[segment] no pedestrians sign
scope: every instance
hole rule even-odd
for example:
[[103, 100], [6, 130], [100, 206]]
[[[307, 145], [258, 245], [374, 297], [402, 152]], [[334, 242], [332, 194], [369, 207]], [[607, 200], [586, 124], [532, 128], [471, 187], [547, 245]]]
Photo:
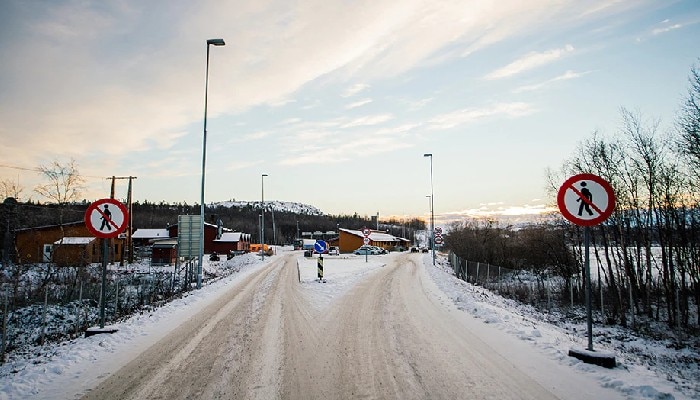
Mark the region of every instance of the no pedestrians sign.
[[559, 190], [557, 200], [559, 208], [563, 216], [568, 220], [580, 226], [594, 226], [606, 220], [612, 213], [614, 209], [615, 201], [614, 191], [609, 183], [599, 176], [592, 174], [580, 174], [572, 177], [565, 181]]
[[120, 202], [114, 199], [103, 199], [93, 202], [86, 211], [84, 221], [88, 230], [97, 237], [102, 238], [114, 238], [124, 231], [128, 222], [128, 213], [126, 207]]

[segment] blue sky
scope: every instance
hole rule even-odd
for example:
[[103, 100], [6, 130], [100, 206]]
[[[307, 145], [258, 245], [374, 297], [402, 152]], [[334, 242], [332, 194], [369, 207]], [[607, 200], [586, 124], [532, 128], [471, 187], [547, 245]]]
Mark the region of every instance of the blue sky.
[[[135, 200], [198, 203], [200, 197], [206, 39], [223, 38], [227, 45], [210, 49], [206, 201], [255, 200], [261, 197], [261, 174], [265, 173], [265, 199], [304, 202], [332, 214], [357, 212], [362, 215], [426, 216], [429, 212], [430, 164], [424, 153], [432, 153], [435, 205], [437, 218], [487, 212], [510, 213], [539, 210], [556, 202], [545, 192], [545, 168], [557, 169], [594, 130], [611, 135], [620, 127], [620, 106], [636, 110], [669, 130], [687, 91], [689, 70], [700, 58], [700, 1], [683, 1], [381, 1], [302, 0], [298, 1], [34, 1], [4, 0], [0, 8], [0, 179], [16, 180], [25, 188], [24, 197], [40, 198], [31, 191], [40, 177], [29, 169], [51, 161], [75, 159], [88, 184], [83, 197], [92, 200], [109, 196], [108, 176], [138, 176], [133, 188]], [[117, 188], [118, 196], [127, 197], [123, 180]]]

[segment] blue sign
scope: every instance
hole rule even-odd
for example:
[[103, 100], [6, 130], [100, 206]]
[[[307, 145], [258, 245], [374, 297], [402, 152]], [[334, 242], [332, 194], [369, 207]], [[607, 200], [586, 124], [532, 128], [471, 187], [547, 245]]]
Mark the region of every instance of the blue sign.
[[318, 253], [324, 253], [326, 252], [328, 247], [326, 242], [322, 240], [317, 240], [314, 245], [314, 250]]

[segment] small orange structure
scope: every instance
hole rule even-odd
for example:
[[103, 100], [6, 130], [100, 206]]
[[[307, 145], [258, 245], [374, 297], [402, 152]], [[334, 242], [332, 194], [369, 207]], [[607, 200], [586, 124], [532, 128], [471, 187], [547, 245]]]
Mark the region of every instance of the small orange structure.
[[265, 255], [266, 255], [270, 256], [274, 254], [273, 248], [267, 244], [263, 244], [251, 243], [249, 249], [250, 247], [250, 252], [257, 253], [261, 252], [261, 248], [264, 249]]

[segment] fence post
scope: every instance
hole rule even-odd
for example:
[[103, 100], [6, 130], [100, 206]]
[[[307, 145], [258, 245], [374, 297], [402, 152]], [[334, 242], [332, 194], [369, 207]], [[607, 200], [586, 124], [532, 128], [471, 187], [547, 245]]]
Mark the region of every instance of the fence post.
[[600, 299], [601, 305], [600, 303], [601, 311], [601, 319], [603, 320], [605, 319], [604, 308], [604, 294], [602, 282], [599, 276], [600, 294]]
[[502, 292], [502, 288], [501, 273], [501, 268], [502, 267], [498, 266], [498, 287], [499, 293]]
[[475, 285], [478, 284], [479, 272], [480, 264], [481, 263], [477, 262], [475, 278], [474, 283]]
[[570, 307], [573, 308], [574, 306], [574, 281], [572, 277], [569, 277], [569, 281], [570, 295]]
[[42, 345], [44, 344], [46, 325], [46, 315], [47, 311], [48, 295], [48, 285], [45, 286], [45, 291], [44, 304], [42, 314], [41, 332], [40, 339], [40, 344]]
[[490, 264], [487, 264], [487, 277], [486, 282], [488, 283], [490, 280]]
[[119, 298], [119, 282], [120, 280], [118, 272], [117, 274], [115, 300], [115, 308], [114, 315], [115, 321], [118, 317], [119, 313], [118, 314]]
[[629, 305], [631, 317], [631, 325], [633, 329], [635, 325], [634, 299], [633, 301], [633, 288], [631, 278], [628, 279], [629, 283]]
[[80, 330], [81, 325], [80, 321], [81, 319], [81, 315], [83, 308], [82, 300], [83, 284], [82, 277], [80, 281], [79, 294], [79, 301], [77, 307], [78, 308], [76, 314], [76, 336]]
[[5, 358], [7, 345], [7, 329], [9, 297], [9, 290], [6, 286], [5, 291], [5, 297], [3, 317], [2, 332], [2, 344], [0, 358], [0, 362], [3, 363], [5, 362]]

